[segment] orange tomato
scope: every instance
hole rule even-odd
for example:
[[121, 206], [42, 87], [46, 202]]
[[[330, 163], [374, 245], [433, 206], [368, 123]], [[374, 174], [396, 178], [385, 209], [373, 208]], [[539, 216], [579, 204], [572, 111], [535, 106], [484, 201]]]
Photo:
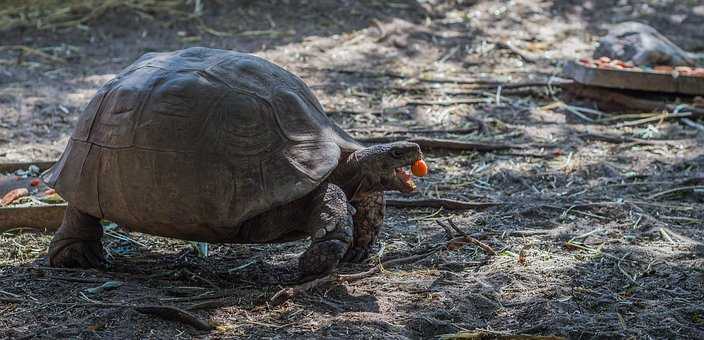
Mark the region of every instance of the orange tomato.
[[426, 163], [422, 160], [418, 160], [412, 165], [411, 170], [412, 172], [415, 176], [422, 177], [428, 174], [428, 167]]
[[25, 188], [19, 188], [12, 190], [4, 195], [0, 201], [0, 206], [4, 206], [9, 204], [20, 198], [24, 197], [29, 195], [29, 191]]

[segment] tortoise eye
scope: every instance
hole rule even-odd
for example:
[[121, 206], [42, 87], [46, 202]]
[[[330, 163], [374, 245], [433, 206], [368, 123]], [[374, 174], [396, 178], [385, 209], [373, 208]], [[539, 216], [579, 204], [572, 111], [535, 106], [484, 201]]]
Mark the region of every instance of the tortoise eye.
[[396, 149], [392, 149], [390, 153], [393, 158], [401, 158], [403, 157], [403, 153], [399, 150]]

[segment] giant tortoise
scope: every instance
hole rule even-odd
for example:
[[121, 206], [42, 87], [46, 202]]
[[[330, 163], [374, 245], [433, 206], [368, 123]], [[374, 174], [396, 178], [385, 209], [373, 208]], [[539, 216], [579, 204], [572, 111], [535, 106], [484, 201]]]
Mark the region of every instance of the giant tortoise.
[[208, 48], [189, 48], [172, 52], [146, 54], [101, 87], [80, 116], [75, 130], [59, 161], [41, 176], [45, 182], [56, 189], [68, 203], [64, 219], [50, 245], [49, 258], [51, 266], [80, 267], [103, 267], [105, 262], [101, 240], [102, 234], [101, 219], [113, 221], [129, 230], [166, 237], [214, 243], [278, 243], [311, 237], [312, 243], [298, 261], [303, 275], [318, 275], [330, 272], [342, 261], [358, 261], [366, 257], [382, 226], [385, 207], [383, 191], [411, 192], [415, 189], [410, 173], [403, 168], [421, 159], [423, 154], [416, 143], [400, 142], [363, 147], [327, 117], [317, 99], [301, 79], [276, 65], [253, 55]]

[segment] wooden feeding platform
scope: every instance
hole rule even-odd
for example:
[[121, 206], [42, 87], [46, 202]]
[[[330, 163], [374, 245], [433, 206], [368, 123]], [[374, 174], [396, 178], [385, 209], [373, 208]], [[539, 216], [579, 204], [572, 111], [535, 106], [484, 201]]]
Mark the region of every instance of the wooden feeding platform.
[[[67, 204], [51, 204], [36, 206], [16, 206], [0, 207], [0, 232], [18, 228], [33, 228], [52, 231], [57, 230], [62, 221]], [[0, 174], [5, 173], [11, 173], [20, 169], [26, 169], [32, 165], [36, 165], [42, 170], [46, 170], [55, 163], [52, 161], [40, 161], [36, 162], [28, 162], [0, 163]]]
[[627, 66], [592, 63], [586, 60], [568, 62], [563, 71], [566, 76], [573, 79], [578, 83], [583, 85], [603, 87], [624, 90], [632, 90], [691, 95], [704, 95], [704, 69], [698, 68], [670, 68], [671, 72], [659, 71], [658, 67], [653, 69]]

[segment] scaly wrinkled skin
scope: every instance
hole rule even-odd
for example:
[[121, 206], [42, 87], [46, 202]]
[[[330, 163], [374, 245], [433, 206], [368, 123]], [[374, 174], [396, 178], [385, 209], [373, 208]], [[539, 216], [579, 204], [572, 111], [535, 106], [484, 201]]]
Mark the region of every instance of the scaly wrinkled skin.
[[355, 210], [349, 204], [344, 192], [334, 184], [324, 183], [313, 194], [311, 198], [312, 207], [307, 228], [311, 234], [312, 242], [309, 248], [301, 257], [299, 261], [299, 268], [304, 276], [315, 276], [328, 273], [334, 269], [346, 253], [353, 239], [353, 225], [352, 216]]
[[383, 192], [375, 192], [362, 195], [357, 199], [353, 199], [352, 204], [356, 208], [356, 213], [353, 218], [354, 230], [354, 239], [352, 244], [344, 257], [344, 262], [360, 262], [367, 258], [373, 245], [376, 241], [383, 225], [385, 210], [385, 201]]
[[103, 229], [97, 218], [90, 216], [79, 211], [69, 205], [65, 213], [63, 221], [59, 230], [55, 233], [49, 248], [49, 261], [51, 266], [64, 267], [99, 268], [104, 268], [106, 263], [105, 261], [104, 252], [101, 241], [103, 233]]

